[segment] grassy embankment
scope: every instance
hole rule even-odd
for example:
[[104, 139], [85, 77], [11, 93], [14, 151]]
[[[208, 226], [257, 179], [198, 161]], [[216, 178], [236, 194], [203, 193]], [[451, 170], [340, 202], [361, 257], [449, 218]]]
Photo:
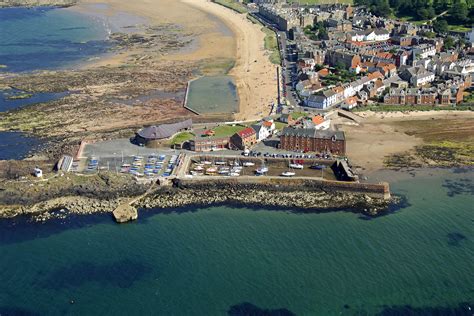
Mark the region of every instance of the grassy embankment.
[[423, 140], [424, 144], [416, 147], [414, 152], [390, 156], [386, 158], [385, 163], [388, 167], [400, 168], [401, 167], [418, 167], [424, 165], [442, 166], [447, 167], [451, 166], [474, 165], [474, 119], [460, 117], [452, 119], [424, 120], [410, 120], [394, 123], [397, 129], [403, 130], [407, 135], [419, 137]]
[[245, 6], [238, 2], [231, 0], [213, 0], [211, 1], [226, 7], [239, 13], [247, 13], [248, 11], [248, 10]]
[[264, 39], [264, 48], [270, 52], [269, 60], [274, 64], [280, 64], [281, 60], [276, 33], [270, 29], [266, 27], [263, 27], [262, 30], [266, 35]]
[[182, 132], [177, 134], [171, 139], [170, 144], [171, 145], [180, 144], [186, 141], [193, 139], [195, 136], [196, 135], [190, 132]]

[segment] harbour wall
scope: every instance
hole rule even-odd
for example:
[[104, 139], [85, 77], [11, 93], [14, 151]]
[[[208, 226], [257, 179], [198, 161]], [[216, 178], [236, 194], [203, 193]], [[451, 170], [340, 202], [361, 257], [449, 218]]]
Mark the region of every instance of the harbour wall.
[[213, 177], [180, 178], [174, 179], [174, 184], [179, 187], [184, 189], [188, 188], [193, 189], [207, 189], [211, 188], [222, 189], [228, 187], [245, 190], [251, 188], [256, 188], [271, 191], [322, 191], [328, 193], [348, 193], [358, 195], [366, 195], [373, 198], [388, 200], [391, 198], [389, 184], [386, 182], [375, 184], [326, 180], [311, 178], [293, 178], [271, 177], [250, 177], [242, 176], [237, 178]]

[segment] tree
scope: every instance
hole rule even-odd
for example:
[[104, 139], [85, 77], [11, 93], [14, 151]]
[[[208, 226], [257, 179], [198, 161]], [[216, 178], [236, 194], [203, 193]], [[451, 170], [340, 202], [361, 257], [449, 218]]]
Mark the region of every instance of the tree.
[[435, 16], [435, 12], [433, 8], [434, 7], [429, 6], [428, 7], [422, 8], [417, 11], [417, 15], [421, 18], [420, 19], [426, 20], [431, 19]]
[[454, 47], [454, 41], [453, 37], [449, 36], [444, 40], [444, 47], [447, 51], [448, 50]]
[[433, 7], [436, 13], [439, 14], [443, 12], [448, 9], [447, 5], [447, 1], [443, 0], [433, 0]]
[[372, 6], [372, 11], [375, 15], [385, 17], [387, 17], [391, 14], [391, 10], [388, 0], [383, 0], [379, 1], [376, 1]]
[[462, 2], [459, 0], [455, 0], [452, 5], [449, 11], [450, 16], [453, 23], [458, 24], [462, 24], [467, 21], [468, 17], [467, 15], [469, 11], [466, 3]]
[[447, 33], [449, 29], [449, 26], [446, 20], [437, 18], [433, 23], [433, 26], [434, 30], [438, 33]]

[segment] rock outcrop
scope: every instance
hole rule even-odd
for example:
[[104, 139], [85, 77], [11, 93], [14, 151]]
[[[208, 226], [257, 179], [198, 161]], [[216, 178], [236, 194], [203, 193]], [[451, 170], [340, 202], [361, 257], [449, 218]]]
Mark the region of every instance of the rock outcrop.
[[121, 205], [118, 207], [113, 211], [113, 215], [117, 223], [123, 223], [138, 219], [138, 213], [136, 208], [127, 204], [123, 204], [125, 205]]

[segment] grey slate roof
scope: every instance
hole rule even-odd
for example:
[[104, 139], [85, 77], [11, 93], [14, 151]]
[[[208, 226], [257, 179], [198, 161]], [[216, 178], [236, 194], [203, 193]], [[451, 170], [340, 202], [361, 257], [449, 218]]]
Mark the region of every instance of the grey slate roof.
[[150, 140], [158, 139], [162, 139], [170, 137], [180, 131], [180, 130], [192, 128], [192, 119], [188, 119], [188, 120], [176, 123], [170, 124], [164, 124], [156, 126], [151, 126], [141, 129], [137, 134], [141, 137], [145, 139], [152, 139]]
[[322, 130], [318, 130], [314, 128], [299, 128], [285, 127], [282, 131], [281, 136], [296, 136], [313, 138], [328, 139], [332, 139], [334, 136], [336, 140], [345, 140], [345, 136], [344, 132], [340, 131]]

